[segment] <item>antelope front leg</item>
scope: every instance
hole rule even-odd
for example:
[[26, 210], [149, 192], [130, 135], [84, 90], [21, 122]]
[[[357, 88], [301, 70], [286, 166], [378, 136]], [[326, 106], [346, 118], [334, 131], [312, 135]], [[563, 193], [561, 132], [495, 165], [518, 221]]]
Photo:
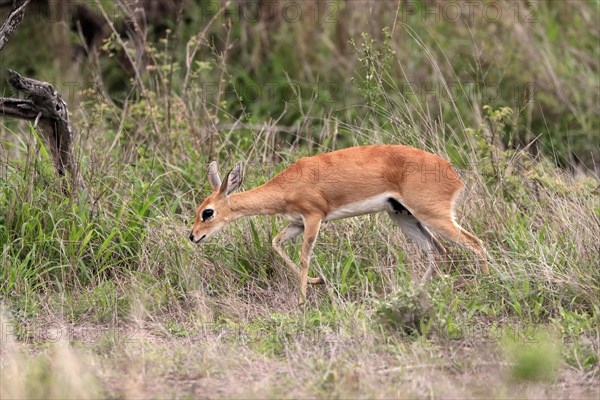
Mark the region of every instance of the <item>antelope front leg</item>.
[[[272, 246], [275, 252], [281, 257], [296, 276], [301, 280], [301, 275], [300, 271], [298, 267], [289, 257], [283, 250], [281, 246], [285, 242], [294, 238], [304, 231], [304, 227], [300, 225], [290, 224], [276, 235], [272, 242]], [[317, 278], [308, 277], [307, 279], [308, 283], [313, 284], [319, 284], [323, 283], [323, 279]]]
[[315, 218], [305, 218], [304, 223], [304, 235], [301, 254], [301, 269], [300, 273], [301, 287], [301, 294], [299, 302], [299, 305], [303, 305], [306, 300], [306, 294], [308, 278], [308, 270], [314, 245], [319, 232], [321, 221], [321, 217]]

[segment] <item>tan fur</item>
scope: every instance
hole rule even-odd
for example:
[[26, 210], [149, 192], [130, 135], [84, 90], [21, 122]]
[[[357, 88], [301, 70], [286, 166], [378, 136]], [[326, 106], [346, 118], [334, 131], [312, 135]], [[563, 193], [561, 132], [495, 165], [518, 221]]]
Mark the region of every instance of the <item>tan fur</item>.
[[[344, 207], [359, 213], [362, 201], [366, 210], [373, 213], [373, 204], [378, 204], [382, 195], [388, 195], [403, 205], [415, 218], [414, 223], [419, 221], [443, 236], [474, 252], [483, 260], [487, 257], [485, 250], [477, 237], [458, 226], [453, 219], [454, 201], [464, 186], [449, 162], [436, 155], [409, 146], [395, 145], [375, 145], [349, 148], [328, 153], [300, 159], [268, 182], [252, 190], [228, 195], [241, 183], [241, 165], [236, 165], [221, 185], [215, 163], [211, 164], [209, 178], [213, 192], [198, 208], [190, 239], [196, 242], [203, 240], [218, 232], [228, 223], [238, 218], [253, 215], [285, 215], [292, 223], [273, 240], [273, 248], [299, 276], [301, 283], [301, 301], [306, 297], [306, 283], [320, 283], [322, 279], [306, 277], [311, 255], [321, 222], [329, 216], [344, 215], [338, 211]], [[303, 232], [304, 231], [300, 272], [282, 250], [281, 244]], [[207, 208], [213, 209], [215, 216], [205, 221], [201, 220], [202, 211]], [[423, 233], [422, 243], [432, 243], [432, 238], [426, 229], [412, 230]], [[382, 211], [394, 212], [390, 205], [382, 204]], [[488, 273], [487, 264], [483, 261], [480, 265], [484, 273]]]

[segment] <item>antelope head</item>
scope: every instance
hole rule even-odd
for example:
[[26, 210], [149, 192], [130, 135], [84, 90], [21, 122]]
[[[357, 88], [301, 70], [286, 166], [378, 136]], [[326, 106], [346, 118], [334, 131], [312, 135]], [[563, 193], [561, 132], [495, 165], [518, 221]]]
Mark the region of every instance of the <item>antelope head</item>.
[[189, 237], [192, 242], [199, 243], [221, 231], [226, 225], [234, 219], [234, 214], [232, 211], [229, 199], [229, 195], [240, 187], [242, 180], [242, 163], [238, 162], [222, 181], [219, 174], [217, 163], [213, 161], [209, 166], [207, 174], [208, 179], [212, 192], [201, 204], [197, 210], [195, 220]]

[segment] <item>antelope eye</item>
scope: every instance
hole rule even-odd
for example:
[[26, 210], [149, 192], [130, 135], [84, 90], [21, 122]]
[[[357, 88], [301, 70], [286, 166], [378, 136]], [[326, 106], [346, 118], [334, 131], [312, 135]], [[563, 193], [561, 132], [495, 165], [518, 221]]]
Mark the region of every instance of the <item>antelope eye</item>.
[[210, 218], [214, 215], [214, 210], [210, 209], [204, 209], [201, 215], [203, 221], [204, 221]]

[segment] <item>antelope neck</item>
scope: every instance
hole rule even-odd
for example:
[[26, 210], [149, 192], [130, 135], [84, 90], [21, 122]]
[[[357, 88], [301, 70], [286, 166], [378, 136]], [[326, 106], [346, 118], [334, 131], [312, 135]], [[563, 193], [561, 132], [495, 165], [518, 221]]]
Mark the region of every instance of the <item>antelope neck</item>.
[[270, 185], [267, 183], [254, 189], [239, 193], [232, 194], [229, 200], [231, 209], [236, 219], [244, 216], [281, 214], [285, 213], [285, 202], [283, 198], [283, 191], [275, 185]]

